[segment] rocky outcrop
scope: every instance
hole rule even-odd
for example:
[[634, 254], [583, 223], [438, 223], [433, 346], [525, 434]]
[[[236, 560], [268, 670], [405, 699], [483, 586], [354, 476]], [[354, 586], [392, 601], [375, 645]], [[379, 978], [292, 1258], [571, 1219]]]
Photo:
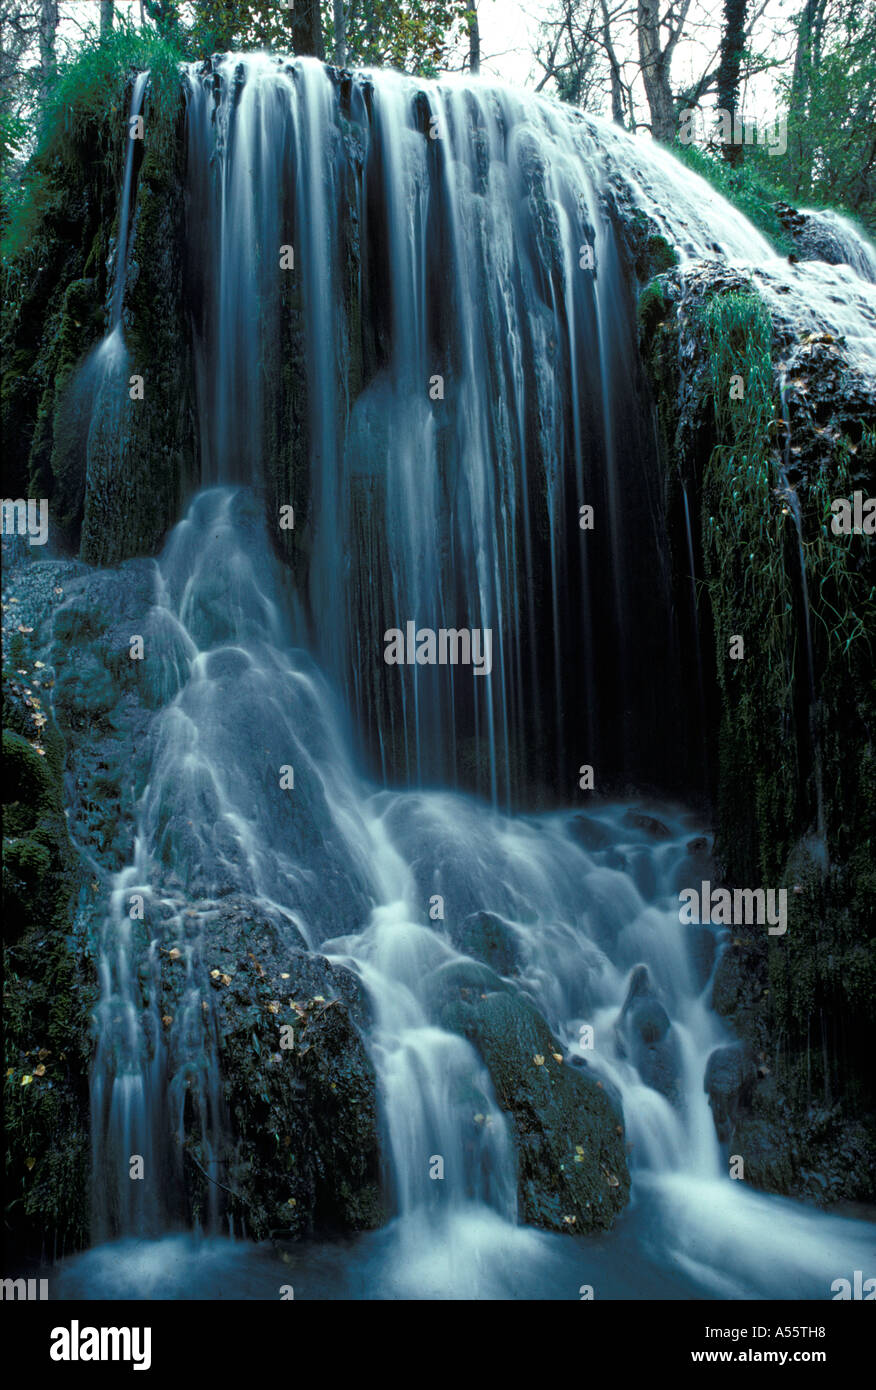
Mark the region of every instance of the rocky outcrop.
[[86, 1241], [89, 1227], [89, 1180], [88, 1069], [91, 1055], [90, 1014], [98, 988], [87, 930], [88, 910], [94, 888], [67, 831], [64, 785], [65, 743], [51, 711], [53, 676], [38, 636], [58, 599], [58, 583], [65, 566], [37, 562], [29, 566], [27, 585], [6, 579], [3, 610], [3, 847], [5, 1216], [9, 1254], [53, 1257], [76, 1248]]
[[794, 246], [793, 260], [817, 260], [833, 265], [848, 265], [866, 279], [876, 281], [876, 252], [854, 225], [830, 212], [800, 211], [783, 202], [774, 204], [778, 218], [790, 236]]
[[253, 909], [249, 902], [231, 897], [220, 902], [194, 903], [184, 913], [198, 927], [189, 949], [184, 936], [167, 935], [176, 945], [164, 947], [160, 985], [163, 1016], [172, 1020], [191, 988], [192, 974], [183, 961], [190, 959], [198, 976], [205, 1039], [215, 1038], [216, 1058], [222, 1081], [227, 1126], [219, 1153], [195, 1123], [184, 1140], [184, 1181], [191, 1219], [208, 1209], [208, 1183], [217, 1184], [236, 1222], [254, 1239], [364, 1230], [380, 1224], [384, 1214], [379, 1185], [379, 1155], [375, 1074], [361, 1037], [369, 1018], [367, 1000], [356, 977], [305, 948], [290, 949], [288, 927]]
[[[153, 632], [154, 573], [150, 562], [133, 560], [110, 572], [67, 561], [26, 562], [7, 576], [4, 591], [4, 829], [6, 1095], [9, 1222], [22, 1253], [61, 1252], [86, 1243], [90, 1229], [91, 1143], [88, 1079], [94, 1056], [94, 1011], [98, 1002], [94, 943], [108, 912], [114, 873], [134, 860], [135, 806], [148, 778], [156, 718], [177, 692], [184, 656], [175, 657], [171, 634]], [[356, 977], [309, 950], [289, 920], [272, 917], [226, 885], [220, 898], [199, 898], [170, 873], [150, 885], [156, 907], [147, 931], [135, 932], [133, 971], [141, 986], [143, 1008], [160, 1022], [174, 1160], [161, 1176], [161, 1208], [188, 1223], [225, 1211], [252, 1238], [369, 1229], [385, 1218], [380, 1189], [376, 1079], [362, 1037], [369, 1020], [367, 1000]], [[208, 1132], [191, 1063], [194, 1031], [201, 1039], [194, 1053], [218, 1079], [219, 1101]], [[143, 662], [130, 661], [130, 633], [149, 633]]]
[[[702, 263], [660, 275], [640, 298], [640, 342], [651, 376], [665, 468], [675, 574], [688, 577], [693, 564], [698, 596], [697, 625], [689, 655], [702, 687], [717, 820], [715, 858], [730, 886], [786, 888], [790, 923], [784, 936], [768, 936], [764, 928], [736, 926], [715, 974], [712, 1003], [735, 1026], [758, 1071], [730, 1106], [719, 1100], [721, 1133], [746, 1161], [746, 1178], [767, 1188], [821, 1199], [873, 1199], [873, 1178], [859, 1158], [862, 1133], [872, 1140], [873, 1089], [865, 1059], [873, 1023], [874, 939], [872, 855], [876, 710], [872, 685], [873, 553], [867, 538], [835, 535], [829, 523], [833, 498], [876, 494], [876, 381], [863, 376], [842, 340], [801, 327], [792, 300], [776, 292], [765, 302], [737, 272]], [[733, 634], [744, 635], [744, 661], [728, 659]], [[831, 1158], [830, 1143], [847, 1158]]]

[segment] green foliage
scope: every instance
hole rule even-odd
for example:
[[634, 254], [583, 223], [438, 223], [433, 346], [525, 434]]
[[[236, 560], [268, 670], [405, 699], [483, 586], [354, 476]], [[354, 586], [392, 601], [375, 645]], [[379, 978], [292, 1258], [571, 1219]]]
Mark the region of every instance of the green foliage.
[[[101, 42], [96, 29], [88, 30], [85, 41], [72, 58], [61, 63], [48, 98], [39, 110], [36, 148], [22, 175], [5, 163], [1, 198], [9, 220], [3, 228], [2, 255], [12, 259], [31, 243], [41, 220], [51, 212], [59, 188], [99, 160], [112, 178], [118, 178], [127, 119], [126, 87], [132, 70], [150, 69], [148, 112], [151, 141], [169, 146], [179, 104], [179, 65], [182, 55], [177, 46], [147, 26], [142, 29], [121, 22]], [[12, 182], [24, 184], [11, 198]]]
[[205, 57], [212, 53], [247, 49], [270, 48], [288, 52], [291, 48], [291, 12], [272, 0], [200, 0], [194, 7], [194, 22], [183, 39], [187, 51], [191, 57]]
[[803, 48], [797, 70], [784, 76], [780, 85], [787, 113], [789, 137], [785, 180], [795, 199], [844, 209], [861, 219], [871, 234], [876, 233], [876, 6], [853, 0], [839, 0], [826, 14], [820, 42]]
[[870, 584], [855, 562], [856, 553], [847, 536], [833, 534], [831, 504], [836, 497], [849, 498], [857, 485], [853, 471], [871, 479], [876, 473], [876, 430], [864, 428], [858, 445], [842, 434], [835, 444], [830, 463], [821, 469], [811, 481], [808, 499], [813, 521], [814, 537], [804, 545], [812, 611], [822, 628], [832, 653], [845, 657], [853, 643], [859, 643], [872, 652], [871, 636], [876, 630], [876, 586]]
[[[368, 66], [389, 66], [424, 77], [434, 76], [449, 64], [454, 47], [462, 35], [471, 7], [467, 0], [363, 0], [348, 17], [346, 38], [350, 62]], [[324, 5], [327, 52], [331, 51], [334, 40], [332, 5]]]
[[[347, 4], [346, 45], [350, 64], [373, 66], [390, 66], [422, 76], [431, 76], [447, 66], [463, 33], [471, 7], [468, 0], [360, 0], [356, 5]], [[182, 48], [187, 58], [204, 58], [215, 52], [264, 48], [279, 52], [292, 51], [291, 9], [275, 0], [196, 0], [189, 8], [169, 0], [150, 0], [147, 9], [160, 30]], [[321, 6], [327, 57], [331, 55], [335, 41], [333, 4], [329, 0]], [[186, 28], [187, 12], [192, 23]]]
[[793, 242], [779, 220], [773, 205], [776, 200], [786, 198], [786, 190], [775, 179], [769, 164], [752, 161], [751, 156], [754, 147], [746, 148], [745, 161], [733, 167], [719, 155], [693, 146], [676, 143], [672, 151], [682, 162], [706, 180], [753, 223], [780, 254], [787, 255], [793, 250]]

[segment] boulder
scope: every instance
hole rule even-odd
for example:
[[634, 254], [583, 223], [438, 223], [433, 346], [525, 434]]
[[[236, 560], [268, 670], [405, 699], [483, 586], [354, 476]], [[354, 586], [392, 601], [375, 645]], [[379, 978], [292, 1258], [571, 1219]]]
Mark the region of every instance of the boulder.
[[740, 1042], [714, 1049], [709, 1058], [704, 1079], [704, 1088], [709, 1097], [719, 1139], [725, 1143], [730, 1137], [739, 1108], [748, 1101], [757, 1078], [755, 1063], [747, 1049]]
[[[376, 1076], [361, 1035], [370, 1018], [369, 1002], [356, 975], [307, 950], [285, 921], [258, 911], [243, 897], [187, 908], [189, 921], [200, 912], [201, 924], [196, 925], [192, 974], [201, 995], [205, 1053], [213, 1036], [227, 1119], [226, 1148], [219, 1157], [230, 1209], [252, 1239], [264, 1239], [274, 1231], [297, 1238], [314, 1233], [348, 1232], [376, 1227], [384, 1218], [380, 1187]], [[192, 980], [181, 958], [173, 959], [170, 948], [162, 953], [161, 1006], [164, 1016], [181, 1020], [179, 1057], [175, 1057], [173, 1023], [168, 1041], [172, 1068], [186, 1069], [192, 1042], [186, 1028], [183, 995], [191, 992]], [[203, 1176], [209, 1159], [197, 1116], [185, 1111], [183, 1179], [190, 1208], [196, 1212], [207, 1196]]]
[[570, 1068], [544, 1019], [529, 1002], [509, 989], [448, 1003], [441, 1012], [441, 1025], [464, 1035], [479, 1052], [491, 1076], [498, 1103], [509, 1118], [517, 1150], [519, 1216], [522, 1221], [555, 1231], [576, 1233], [609, 1228], [628, 1200], [630, 1183], [626, 1164], [621, 1113], [594, 1074]]
[[612, 846], [614, 837], [609, 830], [594, 818], [582, 813], [577, 813], [570, 817], [567, 826], [569, 834], [584, 848], [590, 852], [596, 852], [608, 849]]
[[615, 1026], [618, 1047], [621, 1055], [628, 1058], [637, 1069], [643, 1082], [658, 1091], [674, 1104], [679, 1103], [681, 1062], [677, 1040], [672, 1032], [671, 1019], [654, 992], [646, 965], [638, 965], [632, 972], [626, 998]]
[[671, 839], [672, 833], [666, 825], [658, 819], [637, 809], [629, 809], [624, 813], [621, 823], [627, 828], [641, 831], [653, 839], [662, 840]]
[[455, 929], [451, 928], [451, 938], [458, 950], [483, 962], [499, 975], [515, 975], [520, 969], [520, 947], [513, 928], [504, 919], [492, 912], [482, 911], [471, 914]]

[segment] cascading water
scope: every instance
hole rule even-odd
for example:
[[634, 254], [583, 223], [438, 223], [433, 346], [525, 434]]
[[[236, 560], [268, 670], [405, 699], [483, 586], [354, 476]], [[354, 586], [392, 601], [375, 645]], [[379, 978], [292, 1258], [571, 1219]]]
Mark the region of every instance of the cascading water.
[[[502, 90], [418, 86], [389, 72], [360, 79], [347, 91], [320, 64], [249, 57], [188, 73], [189, 213], [204, 478], [209, 481], [264, 480], [310, 536], [306, 591], [311, 640], [323, 664], [341, 684], [381, 774], [422, 783], [463, 781], [506, 806], [531, 774], [560, 787], [571, 776], [560, 748], [577, 736], [592, 761], [627, 776], [631, 744], [648, 756], [658, 716], [636, 692], [632, 657], [637, 635], [663, 689], [676, 663], [665, 560], [656, 541], [662, 508], [646, 411], [630, 410], [625, 385], [636, 355], [614, 235], [600, 204], [598, 180], [587, 172], [587, 143], [546, 115], [534, 126], [518, 100]], [[381, 675], [384, 632], [409, 621], [435, 629], [491, 629], [498, 650], [491, 679], [464, 683], [454, 668], [394, 670], [391, 689]], [[299, 388], [310, 403], [301, 425], [310, 480], [291, 467], [286, 492], [276, 490], [269, 379], [288, 370], [289, 323], [297, 325], [308, 379], [283, 399], [296, 416]], [[580, 506], [591, 505], [601, 521], [591, 534], [577, 526]], [[582, 693], [573, 710], [561, 694], [564, 684]], [[357, 228], [355, 248], [339, 228]], [[544, 672], [556, 693], [544, 701]], [[596, 601], [604, 586], [613, 604]]]
[[[553, 107], [488, 87], [422, 86], [388, 73], [336, 80], [319, 64], [247, 56], [186, 72], [191, 320], [203, 483], [156, 565], [146, 636], [158, 674], [147, 783], [138, 803], [135, 861], [116, 876], [100, 941], [101, 996], [92, 1087], [96, 1235], [159, 1236], [179, 1223], [186, 1132], [196, 1127], [212, 1200], [205, 1226], [222, 1230], [221, 1168], [229, 1139], [212, 1001], [205, 990], [211, 920], [223, 898], [240, 893], [278, 920], [290, 951], [302, 942], [358, 975], [375, 1007], [367, 1042], [378, 1075], [393, 1222], [346, 1254], [299, 1268], [302, 1291], [341, 1297], [364, 1278], [375, 1296], [573, 1296], [580, 1276], [599, 1282], [602, 1294], [822, 1297], [831, 1276], [870, 1250], [866, 1231], [730, 1183], [702, 1080], [707, 1056], [730, 1037], [707, 1005], [721, 934], [679, 922], [678, 889], [708, 873], [697, 821], [675, 807], [648, 818], [606, 801], [589, 815], [510, 813], [536, 764], [568, 804], [582, 758], [617, 770], [658, 731], [669, 748], [675, 650], [651, 426], [635, 391], [635, 342], [607, 192], [616, 173], [686, 252], [765, 260], [763, 285], [794, 282], [743, 219], [712, 195], [714, 217], [697, 205], [699, 182], [662, 156]], [[481, 912], [500, 920], [510, 948], [500, 981], [539, 1009], [558, 1042], [560, 1063], [596, 1077], [622, 1104], [635, 1188], [613, 1254], [518, 1226], [514, 1141], [486, 1068], [470, 1042], [441, 1025], [436, 1001], [448, 976], [473, 964], [454, 944], [453, 926]], [[489, 680], [466, 668], [385, 667], [382, 633], [409, 620], [429, 626], [493, 629], [497, 646]], [[306, 584], [273, 556], [264, 500], [292, 504], [308, 540]], [[310, 476], [272, 473], [275, 413], [281, 404], [305, 438]], [[101, 1248], [70, 1265], [68, 1291], [101, 1291], [107, 1277]], [[185, 975], [174, 1014], [162, 1014], [159, 957], [175, 950]], [[276, 394], [289, 332], [300, 334], [307, 378]], [[214, 1244], [217, 1265], [247, 1287], [246, 1246]], [[147, 1186], [127, 1180], [131, 1154], [163, 1177]], [[141, 1243], [131, 1253], [139, 1293], [150, 1293]], [[602, 535], [578, 529], [582, 504], [594, 505]], [[773, 1249], [768, 1270], [756, 1253], [767, 1220]], [[114, 1245], [111, 1278], [125, 1282], [124, 1248]], [[433, 1156], [443, 1158], [445, 1181], [428, 1181]], [[434, 893], [446, 903], [447, 921], [428, 912]], [[337, 229], [357, 227], [356, 255]]]
[[802, 209], [803, 214], [826, 227], [839, 246], [843, 262], [849, 266], [863, 279], [876, 283], [876, 248], [859, 229], [847, 218], [831, 210], [820, 210]]

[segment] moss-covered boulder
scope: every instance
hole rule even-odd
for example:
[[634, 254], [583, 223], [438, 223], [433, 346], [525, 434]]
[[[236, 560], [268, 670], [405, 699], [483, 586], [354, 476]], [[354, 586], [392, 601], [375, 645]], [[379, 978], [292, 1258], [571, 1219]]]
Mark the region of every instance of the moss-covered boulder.
[[479, 1052], [490, 1074], [499, 1105], [508, 1116], [516, 1143], [518, 1172], [518, 1209], [520, 1220], [551, 1230], [576, 1233], [609, 1228], [629, 1198], [630, 1183], [625, 1156], [622, 1116], [600, 1083], [591, 1074], [570, 1068], [545, 1021], [528, 1001], [509, 991], [496, 991], [448, 1002], [440, 1012], [441, 1025], [464, 1035]]
[[521, 946], [513, 927], [496, 913], [481, 911], [469, 915], [451, 929], [452, 939], [458, 950], [481, 961], [500, 976], [511, 976], [519, 971], [521, 960]]
[[[259, 912], [246, 900], [235, 896], [218, 903], [196, 903], [185, 909], [186, 933], [171, 925], [161, 952], [160, 1006], [165, 1023], [171, 1070], [170, 1095], [185, 1081], [192, 1049], [192, 1025], [202, 1034], [204, 1055], [213, 1057], [221, 1082], [223, 1119], [217, 1129], [224, 1148], [216, 1154], [217, 1131], [207, 1136], [193, 1107], [183, 1106], [182, 1173], [189, 1220], [203, 1216], [209, 1204], [208, 1182], [220, 1182], [220, 1201], [252, 1238], [263, 1239], [272, 1234], [296, 1238], [311, 1234], [371, 1229], [385, 1218], [380, 1193], [376, 1076], [361, 1035], [369, 1019], [367, 999], [355, 975], [308, 951], [290, 925]], [[200, 993], [200, 1020], [193, 1025], [187, 1012], [193, 987]]]

